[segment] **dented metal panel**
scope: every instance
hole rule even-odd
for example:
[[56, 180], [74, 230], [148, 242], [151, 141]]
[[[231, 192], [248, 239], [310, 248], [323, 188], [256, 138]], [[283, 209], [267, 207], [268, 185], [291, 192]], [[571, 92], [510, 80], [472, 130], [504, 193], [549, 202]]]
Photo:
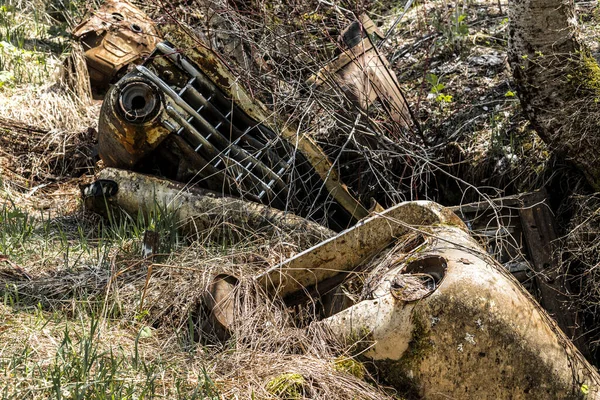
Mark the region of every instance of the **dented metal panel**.
[[584, 335], [576, 320], [578, 315], [572, 310], [568, 310], [568, 293], [573, 293], [564, 277], [557, 276], [558, 264], [555, 242], [558, 238], [555, 218], [548, 204], [548, 193], [543, 189], [537, 192], [528, 193], [458, 206], [452, 208], [468, 225], [473, 236], [481, 241], [488, 251], [526, 286], [528, 290], [536, 295], [537, 299], [544, 308], [557, 322], [563, 331], [585, 355], [589, 351], [583, 339]]
[[[402, 393], [417, 398], [436, 398], [440, 397], [473, 399], [488, 398], [580, 398], [584, 387], [589, 398], [600, 398], [600, 376], [543, 310], [506, 270], [488, 255], [469, 235], [465, 225], [451, 211], [431, 202], [407, 202], [390, 209], [292, 258], [256, 278], [269, 294], [289, 298], [324, 283], [336, 274], [362, 266], [373, 256], [386, 251], [386, 256], [362, 272], [366, 279], [361, 295], [356, 303], [316, 323], [326, 326], [339, 341], [364, 344], [361, 356], [377, 367], [379, 377]], [[219, 295], [222, 300], [212, 316], [218, 328], [228, 334], [235, 321], [235, 283], [222, 285]], [[426, 239], [416, 246], [389, 246], [414, 236], [414, 230]], [[313, 291], [319, 298], [326, 292]], [[221, 276], [214, 281], [220, 285]]]
[[409, 129], [411, 118], [408, 105], [400, 89], [396, 75], [391, 69], [388, 61], [379, 51], [375, 45], [375, 41], [382, 36], [374, 23], [366, 15], [362, 15], [359, 19], [352, 24], [341, 34], [340, 41], [346, 47], [341, 55], [323, 68], [306, 82], [314, 87], [326, 86], [335, 90], [339, 88], [354, 102], [365, 111], [378, 99], [381, 106], [395, 122]]
[[260, 275], [257, 280], [268, 292], [279, 295], [283, 298], [301, 296], [309, 289], [342, 272], [352, 271], [368, 258], [375, 255], [391, 244], [398, 238], [412, 231], [424, 229], [432, 225], [442, 224], [454, 224], [466, 230], [464, 224], [454, 214], [435, 203], [427, 201], [418, 201], [414, 202], [404, 202], [360, 222], [355, 226], [343, 232], [336, 236], [300, 253]]
[[118, 73], [132, 63], [138, 63], [152, 52], [160, 39], [153, 22], [140, 10], [126, 1], [108, 0], [87, 19], [74, 28], [73, 35], [83, 44], [91, 83], [93, 87], [100, 88], [108, 86]]
[[[364, 300], [322, 321], [341, 340], [365, 340], [369, 344], [361, 354], [378, 368], [379, 376], [402, 393], [410, 394], [412, 398], [509, 399], [560, 399], [600, 398], [600, 376], [570, 342], [543, 310], [519, 284], [472, 239], [464, 229], [444, 224], [430, 227], [428, 244], [405, 254], [401, 251], [392, 255], [398, 261], [382, 274], [372, 274], [372, 285]], [[420, 272], [437, 280], [437, 285], [423, 291], [422, 295], [409, 298], [398, 296], [398, 279], [406, 280], [414, 276], [415, 264]], [[582, 387], [589, 390], [588, 396], [582, 396]]]

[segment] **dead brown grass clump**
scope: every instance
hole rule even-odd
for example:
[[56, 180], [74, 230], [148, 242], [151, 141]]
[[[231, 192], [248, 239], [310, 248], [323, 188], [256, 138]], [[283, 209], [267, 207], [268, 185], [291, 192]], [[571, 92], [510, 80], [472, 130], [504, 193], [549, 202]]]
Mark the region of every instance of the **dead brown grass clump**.
[[[282, 239], [250, 246], [244, 245], [223, 251], [196, 243], [170, 255], [161, 262], [136, 259], [117, 251], [95, 266], [88, 265], [69, 270], [40, 271], [29, 279], [15, 274], [9, 281], [9, 296], [17, 292], [22, 304], [38, 305], [46, 309], [80, 318], [90, 313], [100, 316], [102, 321], [114, 321], [125, 326], [149, 327], [158, 341], [153, 345], [145, 342], [145, 351], [150, 352], [149, 346], [158, 346], [156, 353], [175, 358], [178, 352], [193, 352], [197, 355], [189, 362], [197, 371], [209, 365], [210, 375], [224, 399], [236, 396], [243, 398], [289, 398], [273, 389], [273, 385], [283, 379], [285, 388], [286, 374], [291, 374], [302, 381], [292, 390], [301, 398], [328, 399], [342, 398], [379, 399], [389, 397], [385, 392], [338, 365], [335, 360], [342, 356], [349, 359], [348, 348], [334, 340], [325, 328], [313, 325], [303, 328], [294, 311], [286, 308], [280, 300], [266, 296], [251, 277], [289, 255], [290, 243]], [[232, 337], [228, 342], [220, 344], [201, 329], [204, 319], [203, 296], [211, 278], [220, 273], [233, 274], [242, 280], [236, 294], [236, 320]], [[282, 249], [283, 254], [274, 254], [273, 249]], [[125, 246], [135, 248], [135, 242]]]
[[[94, 167], [93, 151], [99, 104], [92, 102], [87, 81], [87, 72], [81, 64], [81, 50], [74, 46], [69, 59], [78, 60], [72, 70], [59, 64], [56, 68], [58, 72], [42, 85], [30, 83], [2, 87], [0, 91], [0, 170], [0, 199], [22, 199], [31, 209], [52, 207], [53, 203], [67, 198], [72, 205], [77, 192], [69, 181], [92, 171]], [[33, 197], [38, 192], [47, 195]]]

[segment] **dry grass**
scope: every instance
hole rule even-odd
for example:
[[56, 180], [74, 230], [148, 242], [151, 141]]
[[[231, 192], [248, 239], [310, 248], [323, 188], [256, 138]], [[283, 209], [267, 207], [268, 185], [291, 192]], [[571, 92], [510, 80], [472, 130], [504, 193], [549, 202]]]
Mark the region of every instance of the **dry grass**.
[[[236, 248], [221, 249], [197, 244], [180, 248], [158, 264], [132, 257], [139, 251], [139, 238], [111, 242], [108, 234], [101, 249], [73, 249], [72, 257], [78, 259], [67, 268], [50, 269], [21, 265], [27, 272], [27, 277], [8, 265], [2, 269], [5, 285], [3, 292], [6, 310], [19, 310], [18, 318], [49, 319], [56, 328], [36, 349], [48, 359], [60, 348], [61, 336], [71, 324], [81, 324], [83, 330], [97, 318], [98, 324], [97, 338], [98, 352], [105, 355], [111, 349], [122, 353], [126, 359], [133, 357], [132, 343], [139, 332], [151, 332], [151, 338], [146, 338], [138, 350], [161, 376], [159, 389], [169, 398], [177, 389], [180, 367], [192, 371], [208, 370], [216, 391], [223, 398], [250, 398], [253, 393], [256, 398], [277, 398], [267, 389], [268, 382], [286, 372], [303, 376], [302, 397], [327, 399], [351, 396], [367, 399], [386, 398], [385, 393], [355, 376], [336, 367], [335, 359], [348, 350], [334, 342], [327, 332], [316, 327], [298, 328], [298, 322], [285, 306], [263, 295], [250, 278], [243, 279], [236, 297], [238, 303], [236, 320], [231, 341], [217, 345], [206, 345], [214, 342], [202, 333], [199, 326], [203, 319], [202, 297], [211, 277], [218, 273], [227, 273], [242, 277], [250, 277], [279, 261], [273, 255], [273, 249], [290, 247], [285, 242], [247, 243]], [[23, 343], [16, 340], [19, 333], [9, 327], [3, 331], [7, 339], [2, 358], [7, 362], [21, 350]], [[147, 390], [147, 377], [138, 378], [140, 371], [129, 365], [124, 373], [132, 384], [138, 381], [135, 391]], [[28, 361], [39, 366], [42, 372], [29, 377], [27, 388], [34, 387], [36, 378], [40, 382], [48, 371], [37, 351]], [[83, 337], [76, 329], [68, 328], [71, 336]], [[23, 378], [15, 374], [7, 383]], [[21, 392], [28, 390], [22, 385], [16, 385]], [[74, 383], [67, 379], [66, 387], [73, 387]], [[40, 393], [52, 393], [50, 388]]]
[[19, 199], [21, 206], [27, 205], [29, 210], [68, 207], [73, 210], [78, 191], [73, 181], [93, 169], [92, 152], [100, 104], [92, 102], [89, 89], [86, 89], [87, 71], [82, 69], [80, 50], [76, 46], [68, 57], [74, 67], [68, 71], [59, 63], [57, 67], [57, 74], [42, 84], [24, 83], [13, 86], [6, 86], [0, 89], [0, 178], [0, 199]]
[[[139, 249], [148, 220], [106, 221], [80, 211], [78, 182], [91, 179], [90, 153], [99, 107], [91, 101], [80, 52], [75, 47], [68, 72], [49, 73], [47, 83], [26, 83], [0, 88], [0, 253], [9, 258], [0, 262], [0, 390], [2, 398], [76, 398], [76, 390], [86, 398], [105, 398], [116, 393], [123, 398], [155, 397], [172, 398], [247, 398], [384, 399], [396, 396], [367, 377], [363, 379], [335, 362], [341, 357], [351, 357], [350, 350], [323, 330], [308, 323], [314, 314], [303, 320], [277, 300], [267, 299], [253, 283], [251, 276], [302, 250], [290, 237], [264, 238], [250, 237], [234, 246], [211, 242], [192, 242], [165, 227], [161, 232], [168, 246], [164, 255], [142, 260]], [[337, 113], [338, 107], [356, 111], [344, 96], [304, 91], [303, 81], [331, 58], [337, 48], [336, 35], [351, 19], [351, 13], [318, 2], [276, 3], [272, 9], [260, 2], [255, 10], [236, 10], [224, 2], [196, 3], [191, 13], [186, 2], [170, 2], [158, 19], [178, 17], [193, 26], [230, 59], [240, 78], [258, 98], [320, 140], [339, 167], [343, 178], [365, 201], [373, 197], [387, 204], [405, 199], [430, 198], [450, 202], [477, 200], [479, 195], [541, 185], [537, 177], [545, 166], [546, 150], [524, 125], [516, 103], [504, 94], [510, 89], [507, 72], [470, 65], [465, 56], [471, 48], [478, 54], [501, 50], [504, 34], [501, 10], [490, 10], [491, 22], [475, 11], [480, 2], [465, 8], [472, 31], [465, 37], [444, 30], [452, 14], [444, 2], [429, 1], [412, 8], [384, 48], [425, 131], [427, 143], [418, 142], [413, 133], [366, 115], [357, 120]], [[202, 297], [212, 276], [223, 272], [243, 279], [236, 297], [237, 313], [232, 339], [217, 345], [201, 332]], [[597, 219], [597, 206], [583, 202], [586, 209], [569, 239], [573, 258], [588, 263], [583, 276], [596, 278], [597, 253], [589, 244], [597, 231], [583, 228]], [[371, 9], [371, 17], [389, 27], [402, 4], [384, 5], [371, 1], [351, 9], [355, 12]], [[431, 89], [424, 76], [430, 71], [443, 78], [446, 93], [455, 97], [448, 105], [427, 97]], [[597, 307], [597, 287], [590, 287], [587, 307]], [[438, 15], [439, 28], [424, 24], [432, 14]], [[530, 161], [520, 170], [513, 156]], [[375, 148], [365, 145], [364, 137], [377, 139]], [[36, 4], [21, 2], [26, 15]], [[281, 381], [290, 391], [274, 393]], [[145, 5], [152, 13], [164, 4]], [[95, 357], [86, 362], [84, 355], [92, 349]], [[489, 71], [498, 72], [493, 80], [487, 76]], [[484, 183], [494, 187], [477, 190]]]

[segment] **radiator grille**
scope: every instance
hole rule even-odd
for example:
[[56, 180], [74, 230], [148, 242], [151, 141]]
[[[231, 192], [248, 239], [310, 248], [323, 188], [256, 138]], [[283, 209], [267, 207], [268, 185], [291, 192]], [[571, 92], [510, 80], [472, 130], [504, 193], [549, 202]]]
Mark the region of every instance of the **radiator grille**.
[[220, 178], [232, 187], [233, 191], [252, 197], [259, 201], [281, 206], [282, 200], [290, 197], [283, 178], [293, 163], [294, 154], [277, 154], [275, 142], [281, 142], [269, 128], [253, 120], [228, 98], [197, 68], [166, 43], [160, 43], [156, 49], [189, 79], [179, 88], [172, 87], [151, 70], [152, 65], [138, 66], [138, 72], [159, 87], [165, 94], [167, 98], [165, 109], [170, 118], [163, 118], [161, 122], [165, 127], [185, 140], [198, 156], [196, 161], [200, 161], [203, 165], [197, 172], [201, 178]]
[[[106, 112], [114, 122], [103, 124], [107, 142], [121, 134], [145, 138], [138, 152], [124, 152], [118, 143], [127, 146], [120, 138], [106, 146], [107, 151], [114, 151], [113, 164], [122, 165], [122, 160], [133, 165], [139, 170], [150, 171], [175, 180], [198, 183], [217, 192], [241, 197], [302, 215], [336, 229], [344, 229], [352, 222], [352, 215], [338, 203], [327, 189], [323, 179], [304, 155], [296, 149], [294, 141], [286, 140], [261, 121], [254, 120], [235, 100], [230, 98], [194, 63], [181, 55], [169, 42], [162, 42], [146, 62], [127, 75], [114, 87], [113, 106], [104, 105], [117, 113]], [[151, 136], [158, 126], [161, 133], [160, 144], [149, 153], [144, 153], [146, 145], [151, 146]], [[116, 129], [120, 133], [113, 135], [109, 130]], [[138, 153], [144, 158], [135, 162]], [[246, 107], [259, 106], [253, 103]], [[323, 162], [328, 163], [324, 155]]]

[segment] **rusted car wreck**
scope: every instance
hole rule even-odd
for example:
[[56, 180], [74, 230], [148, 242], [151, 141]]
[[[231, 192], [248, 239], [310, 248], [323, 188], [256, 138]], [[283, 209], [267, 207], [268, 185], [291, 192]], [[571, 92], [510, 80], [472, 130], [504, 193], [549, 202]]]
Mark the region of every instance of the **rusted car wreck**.
[[83, 21], [73, 31], [73, 36], [82, 43], [88, 67], [90, 82], [95, 89], [104, 89], [118, 77], [123, 75], [131, 63], [138, 63], [153, 51], [160, 39], [152, 21], [141, 11], [129, 3], [123, 1], [107, 0], [100, 9], [96, 10], [90, 18]]
[[[464, 223], [452, 211], [432, 202], [405, 202], [385, 210], [361, 204], [342, 183], [328, 158], [310, 137], [300, 134], [248, 94], [217, 55], [206, 46], [193, 45], [186, 33], [174, 29], [166, 40], [157, 44], [150, 56], [115, 83], [107, 93], [100, 117], [98, 151], [107, 168], [100, 172], [98, 182], [83, 190], [87, 206], [102, 213], [108, 207], [122, 209], [129, 213], [149, 213], [155, 204], [172, 211], [179, 227], [201, 235], [223, 219], [247, 230], [301, 229], [307, 250], [253, 278], [270, 296], [279, 296], [289, 306], [317, 298], [323, 304], [321, 318], [312, 323], [324, 325], [342, 340], [366, 341], [370, 346], [361, 356], [374, 362], [388, 383], [423, 398], [583, 398], [600, 398], [600, 377], [547, 314], [503, 266], [493, 259], [470, 235]], [[373, 86], [375, 92], [386, 94], [388, 111], [399, 120], [408, 117], [406, 105], [384, 58], [373, 50], [376, 60], [369, 56], [374, 36], [359, 34], [360, 51], [351, 46], [311, 81], [316, 87], [349, 74], [368, 81], [375, 75], [395, 84], [393, 91], [382, 88], [380, 78]], [[204, 326], [226, 340], [237, 313], [234, 300], [237, 277], [217, 276], [205, 299], [211, 316]], [[358, 270], [367, 271], [368, 278], [353, 298], [331, 296]], [[371, 32], [373, 27], [363, 20], [357, 22], [360, 32]], [[356, 97], [357, 104], [365, 106], [373, 97]], [[348, 73], [349, 64], [357, 67]]]

